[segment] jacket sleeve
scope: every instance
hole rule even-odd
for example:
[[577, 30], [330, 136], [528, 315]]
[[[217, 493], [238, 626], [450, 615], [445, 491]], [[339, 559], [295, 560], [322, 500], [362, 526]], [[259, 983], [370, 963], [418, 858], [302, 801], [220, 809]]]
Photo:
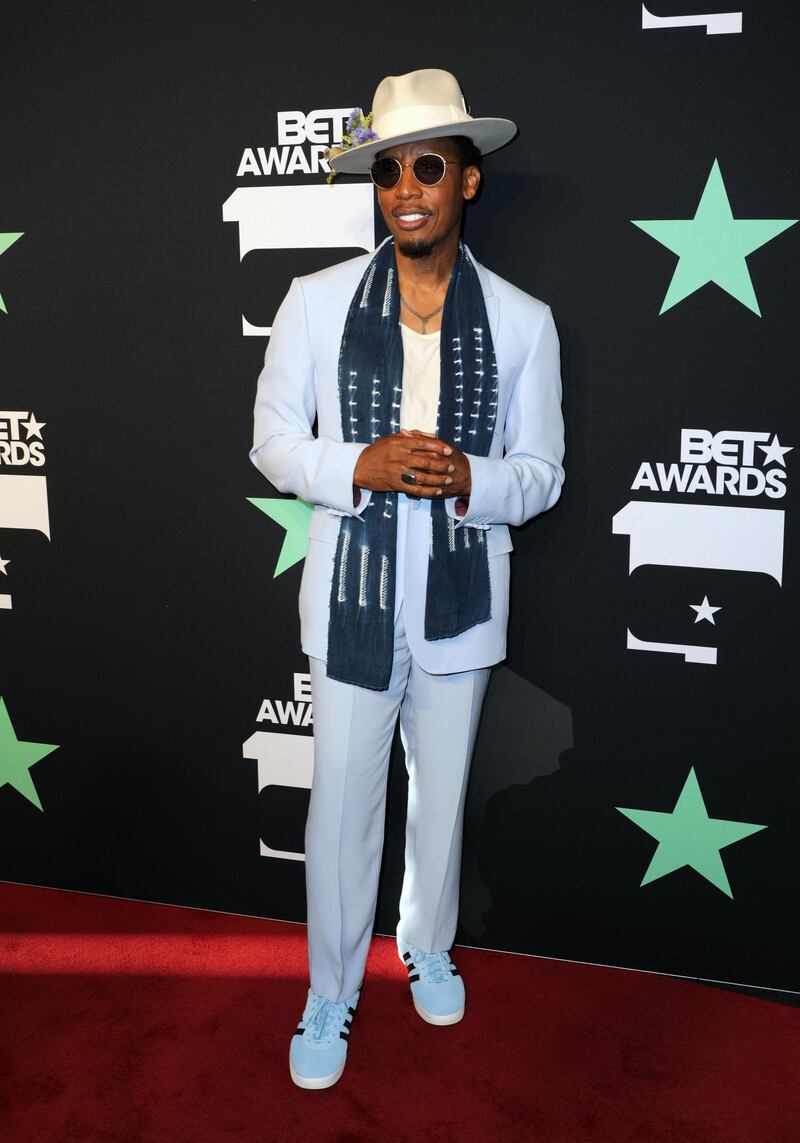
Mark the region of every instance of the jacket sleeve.
[[559, 497], [563, 482], [564, 430], [561, 403], [560, 353], [558, 336], [550, 308], [547, 307], [539, 330], [530, 347], [519, 374], [507, 409], [503, 440], [504, 454], [502, 458], [469, 455], [471, 471], [471, 492], [465, 516], [458, 517], [455, 512], [455, 500], [447, 500], [448, 512], [463, 526], [482, 526], [500, 523], [519, 525], [552, 506]]
[[312, 429], [316, 415], [315, 367], [311, 347], [303, 288], [299, 279], [294, 279], [274, 321], [263, 368], [258, 379], [254, 416], [254, 436], [250, 459], [263, 475], [281, 492], [292, 493], [310, 502], [325, 506], [335, 513], [357, 516], [362, 513], [370, 497], [362, 491], [357, 509], [353, 504], [353, 478], [356, 462], [365, 444], [344, 442], [328, 437], [314, 435]]

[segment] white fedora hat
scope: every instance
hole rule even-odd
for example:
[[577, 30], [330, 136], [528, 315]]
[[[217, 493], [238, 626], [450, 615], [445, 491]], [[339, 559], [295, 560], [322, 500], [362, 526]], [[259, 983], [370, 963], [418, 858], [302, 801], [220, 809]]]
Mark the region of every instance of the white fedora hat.
[[483, 155], [496, 150], [511, 140], [518, 130], [511, 120], [494, 118], [474, 118], [468, 113], [465, 101], [457, 80], [451, 73], [440, 69], [422, 69], [399, 76], [390, 76], [383, 79], [376, 89], [373, 103], [371, 128], [377, 138], [348, 148], [330, 158], [329, 163], [334, 171], [345, 173], [367, 173], [377, 153], [389, 147], [409, 142], [447, 136], [463, 135], [469, 138]]

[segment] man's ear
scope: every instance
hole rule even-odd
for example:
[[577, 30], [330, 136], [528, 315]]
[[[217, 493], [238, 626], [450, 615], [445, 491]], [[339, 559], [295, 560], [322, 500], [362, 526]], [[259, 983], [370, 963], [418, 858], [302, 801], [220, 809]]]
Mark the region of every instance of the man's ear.
[[477, 194], [481, 179], [481, 174], [480, 169], [476, 166], [468, 166], [463, 169], [462, 190], [463, 196], [466, 201], [471, 200]]

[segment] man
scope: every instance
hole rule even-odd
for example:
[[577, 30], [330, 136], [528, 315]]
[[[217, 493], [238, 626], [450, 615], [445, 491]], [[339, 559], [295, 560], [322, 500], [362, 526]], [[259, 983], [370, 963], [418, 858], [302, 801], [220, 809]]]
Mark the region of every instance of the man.
[[371, 173], [390, 238], [376, 252], [294, 281], [276, 317], [257, 393], [252, 461], [277, 488], [315, 503], [300, 594], [302, 645], [310, 660], [315, 730], [315, 768], [305, 840], [311, 988], [290, 1048], [290, 1075], [301, 1088], [328, 1088], [342, 1075], [373, 925], [382, 848], [387, 767], [398, 714], [409, 779], [406, 858], [397, 940], [416, 1010], [429, 1023], [446, 1026], [463, 1018], [465, 989], [449, 954], [457, 922], [463, 812], [469, 766], [490, 666], [505, 657], [511, 524], [519, 525], [556, 502], [564, 477], [558, 341], [550, 309], [480, 266], [460, 240], [463, 209], [479, 190], [482, 155], [507, 143], [517, 130], [509, 120], [471, 118], [455, 77], [435, 68], [383, 79], [374, 96], [372, 126], [330, 162], [337, 171]]

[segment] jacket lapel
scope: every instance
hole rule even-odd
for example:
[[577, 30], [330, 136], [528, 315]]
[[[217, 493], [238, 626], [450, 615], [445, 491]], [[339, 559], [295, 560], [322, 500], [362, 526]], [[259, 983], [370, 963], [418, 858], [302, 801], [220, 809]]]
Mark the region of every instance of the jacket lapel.
[[493, 295], [485, 296], [485, 302], [493, 343], [496, 347], [499, 322], [499, 300], [497, 296]]
[[480, 264], [467, 245], [466, 250], [476, 270], [482, 289], [493, 342], [496, 346], [499, 324], [499, 298], [493, 294], [488, 271]]

